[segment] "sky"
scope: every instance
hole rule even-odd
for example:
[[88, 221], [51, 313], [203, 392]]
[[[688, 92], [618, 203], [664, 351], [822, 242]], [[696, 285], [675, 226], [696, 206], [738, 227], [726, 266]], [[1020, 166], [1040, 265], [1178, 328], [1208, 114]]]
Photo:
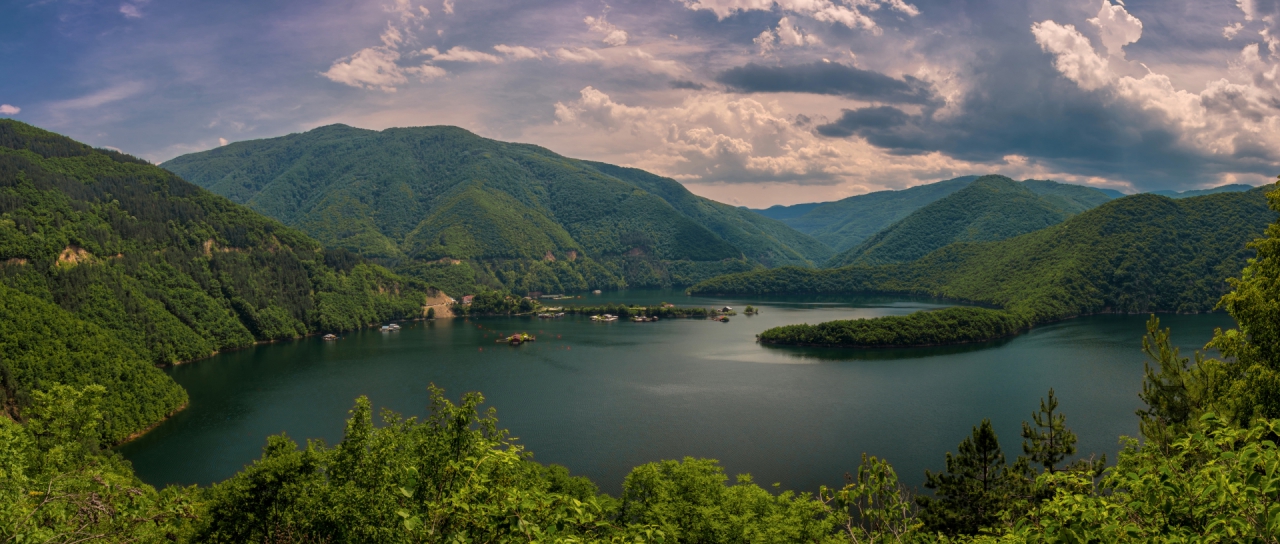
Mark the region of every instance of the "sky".
[[613, 0], [220, 0], [5, 0], [0, 6], [0, 115], [157, 162], [236, 141], [274, 137], [336, 123], [372, 129], [452, 124], [493, 139], [537, 144], [567, 156], [641, 168], [679, 180], [693, 192], [727, 203], [757, 207], [829, 200], [974, 174], [1000, 173], [1018, 179], [1052, 179], [1132, 192], [1267, 183], [1280, 172], [1280, 0]]

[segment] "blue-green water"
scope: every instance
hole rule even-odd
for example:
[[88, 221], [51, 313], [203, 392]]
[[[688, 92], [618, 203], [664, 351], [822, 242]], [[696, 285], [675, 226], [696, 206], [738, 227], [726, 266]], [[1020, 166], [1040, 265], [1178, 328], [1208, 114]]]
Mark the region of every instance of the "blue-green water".
[[[154, 484], [206, 484], [225, 479], [259, 456], [267, 435], [285, 432], [296, 439], [320, 438], [332, 444], [340, 439], [346, 414], [357, 395], [368, 395], [375, 405], [414, 415], [423, 414], [429, 384], [441, 385], [454, 400], [464, 391], [482, 391], [502, 423], [543, 463], [560, 463], [616, 494], [631, 467], [651, 461], [692, 456], [719, 458], [730, 474], [751, 473], [760, 484], [781, 483], [784, 488], [812, 491], [822, 484], [839, 485], [864, 452], [890, 459], [906, 484], [920, 485], [924, 469], [940, 470], [944, 458], [983, 417], [991, 418], [1009, 457], [1020, 453], [1019, 429], [1051, 386], [1055, 388], [1068, 423], [1078, 434], [1080, 451], [1115, 454], [1119, 435], [1136, 435], [1143, 362], [1140, 346], [1146, 316], [1092, 316], [1040, 327], [1014, 338], [981, 345], [897, 350], [851, 350], [766, 347], [754, 342], [755, 333], [784, 324], [903, 314], [947, 304], [940, 301], [849, 297], [821, 299], [698, 298], [670, 292], [643, 291], [584, 297], [579, 303], [618, 301], [741, 308], [749, 303], [763, 309], [759, 316], [736, 316], [728, 323], [678, 319], [647, 323], [595, 323], [586, 319], [480, 318], [408, 323], [399, 332], [357, 331], [334, 343], [315, 338], [255, 347], [167, 370], [190, 394], [190, 406], [150, 433], [120, 448], [144, 480]], [[1232, 325], [1227, 315], [1162, 315], [1185, 352], [1202, 346], [1215, 327]], [[524, 331], [537, 335], [538, 342], [517, 347], [495, 344], [497, 335]]]

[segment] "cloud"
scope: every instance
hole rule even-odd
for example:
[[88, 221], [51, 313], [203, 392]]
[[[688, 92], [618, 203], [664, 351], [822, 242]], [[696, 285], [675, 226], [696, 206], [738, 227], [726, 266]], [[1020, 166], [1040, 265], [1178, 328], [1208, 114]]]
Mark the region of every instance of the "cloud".
[[560, 48], [555, 51], [555, 56], [564, 61], [576, 63], [582, 63], [603, 61], [604, 57], [595, 50], [585, 47], [581, 47], [572, 49], [564, 48]]
[[753, 40], [761, 49], [761, 55], [765, 55], [782, 46], [800, 46], [821, 44], [821, 40], [814, 36], [806, 33], [791, 23], [788, 17], [782, 17], [774, 29], [767, 29]]
[[1236, 21], [1236, 23], [1223, 27], [1223, 35], [1226, 39], [1230, 40], [1234, 39], [1237, 34], [1243, 29], [1242, 23]]
[[852, 29], [857, 28], [879, 32], [879, 28], [873, 19], [861, 10], [874, 11], [886, 6], [893, 10], [912, 17], [920, 14], [919, 9], [903, 0], [683, 0], [687, 9], [712, 11], [721, 21], [737, 13], [753, 11], [771, 11], [776, 9], [809, 17], [817, 21], [840, 24]]
[[460, 46], [456, 46], [443, 53], [439, 53], [437, 49], [433, 47], [422, 51], [422, 53], [432, 57], [435, 61], [447, 61], [477, 63], [502, 63], [503, 59], [495, 55], [478, 51], [471, 50], [465, 47]]
[[494, 50], [514, 60], [527, 60], [543, 58], [547, 56], [546, 51], [523, 46], [510, 46], [503, 44], [498, 44], [493, 47]]
[[444, 0], [442, 6], [443, 11], [447, 14], [454, 14], [454, 9], [455, 5], [454, 0]]
[[587, 16], [584, 20], [590, 30], [603, 35], [602, 42], [611, 46], [618, 46], [625, 45], [628, 41], [628, 36], [627, 32], [612, 24], [605, 20], [605, 14], [598, 17]]
[[387, 12], [399, 15], [402, 21], [410, 21], [419, 17], [426, 18], [430, 18], [430, 10], [424, 6], [417, 6], [416, 10], [411, 0], [393, 0], [393, 4], [384, 8]]
[[21, 112], [21, 108], [8, 104], [0, 104], [0, 115], [16, 115]]
[[140, 5], [128, 3], [122, 3], [119, 8], [119, 12], [127, 18], [134, 19], [140, 18], [143, 16], [140, 10]]
[[1101, 9], [1096, 17], [1087, 21], [1098, 28], [1102, 43], [1109, 55], [1120, 58], [1124, 57], [1123, 47], [1140, 39], [1143, 28], [1141, 21], [1126, 11], [1122, 3], [1118, 5], [1112, 5], [1109, 0], [1102, 0]]
[[334, 62], [329, 69], [321, 74], [330, 80], [358, 88], [371, 89], [379, 89], [385, 92], [396, 92], [396, 86], [407, 82], [404, 72], [397, 63], [401, 53], [387, 47], [372, 47], [363, 49], [353, 55]]
[[229, 143], [227, 139], [220, 137], [218, 138], [219, 146], [225, 146]]
[[793, 92], [844, 96], [864, 100], [913, 104], [930, 104], [938, 101], [931, 85], [927, 82], [909, 75], [896, 79], [881, 73], [833, 62], [813, 62], [815, 63], [787, 66], [767, 66], [751, 63], [744, 66], [732, 68], [717, 75], [715, 79], [733, 91], [747, 93], [772, 92]]
[[1042, 21], [1032, 25], [1031, 29], [1036, 41], [1044, 51], [1054, 55], [1054, 65], [1064, 76], [1080, 85], [1085, 90], [1098, 89], [1107, 83], [1110, 78], [1108, 70], [1108, 61], [1097, 54], [1087, 39], [1072, 24], [1062, 25], [1052, 21]]
[[687, 80], [682, 80], [676, 79], [669, 82], [671, 88], [675, 89], [698, 90], [704, 90], [708, 87], [704, 84]]

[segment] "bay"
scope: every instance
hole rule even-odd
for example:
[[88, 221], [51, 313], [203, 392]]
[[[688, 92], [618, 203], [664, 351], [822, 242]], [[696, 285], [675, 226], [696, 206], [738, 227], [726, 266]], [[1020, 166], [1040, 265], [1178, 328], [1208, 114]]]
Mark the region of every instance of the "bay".
[[[225, 479], [258, 457], [268, 435], [284, 432], [296, 440], [338, 441], [355, 396], [367, 395], [375, 405], [410, 415], [424, 415], [430, 383], [442, 387], [454, 401], [465, 391], [482, 391], [501, 423], [542, 462], [563, 464], [616, 495], [626, 474], [637, 464], [686, 456], [719, 458], [729, 474], [751, 473], [757, 483], [802, 491], [842, 483], [844, 473], [856, 471], [862, 452], [888, 459], [908, 486], [922, 485], [924, 469], [940, 470], [945, 456], [984, 418], [991, 418], [1008, 458], [1020, 454], [1020, 428], [1050, 387], [1055, 388], [1068, 424], [1080, 436], [1079, 451], [1115, 456], [1120, 435], [1136, 435], [1144, 357], [1140, 350], [1146, 315], [1098, 315], [1042, 326], [1018, 336], [990, 343], [934, 348], [859, 350], [762, 346], [754, 334], [784, 324], [896, 315], [951, 305], [939, 300], [875, 297], [688, 297], [676, 291], [627, 291], [579, 298], [566, 304], [670, 302], [705, 307], [760, 307], [759, 316], [736, 316], [726, 323], [681, 318], [648, 323], [597, 323], [580, 316], [541, 321], [530, 317], [490, 317], [405, 323], [401, 331], [356, 330], [331, 343], [315, 338], [258, 346], [165, 370], [190, 393], [190, 406], [154, 430], [118, 449], [149, 484], [208, 484]], [[1204, 345], [1215, 328], [1233, 325], [1226, 314], [1160, 316], [1186, 354]], [[519, 347], [496, 343], [499, 334], [532, 332], [539, 340]]]

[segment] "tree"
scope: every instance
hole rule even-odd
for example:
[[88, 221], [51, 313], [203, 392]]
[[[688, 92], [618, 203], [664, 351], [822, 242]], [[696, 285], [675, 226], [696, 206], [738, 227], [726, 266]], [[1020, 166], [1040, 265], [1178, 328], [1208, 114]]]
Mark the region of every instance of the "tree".
[[1050, 388], [1047, 399], [1041, 399], [1039, 411], [1033, 412], [1032, 417], [1035, 427], [1024, 421], [1022, 426], [1023, 450], [1031, 463], [1043, 465], [1045, 472], [1052, 473], [1056, 471], [1057, 464], [1076, 453], [1077, 436], [1065, 426], [1065, 414], [1055, 413], [1058, 403], [1054, 390]]
[[926, 487], [934, 491], [935, 497], [920, 496], [916, 500], [921, 507], [920, 518], [926, 530], [953, 535], [961, 534], [970, 535], [976, 534], [998, 522], [1010, 495], [1011, 475], [989, 419], [983, 419], [980, 425], [973, 428], [972, 435], [961, 442], [956, 455], [946, 453], [946, 471], [936, 474], [926, 470]]

